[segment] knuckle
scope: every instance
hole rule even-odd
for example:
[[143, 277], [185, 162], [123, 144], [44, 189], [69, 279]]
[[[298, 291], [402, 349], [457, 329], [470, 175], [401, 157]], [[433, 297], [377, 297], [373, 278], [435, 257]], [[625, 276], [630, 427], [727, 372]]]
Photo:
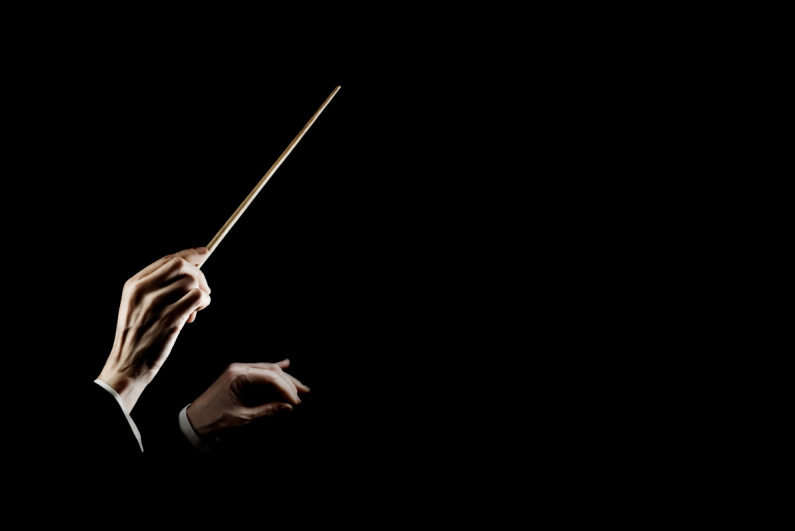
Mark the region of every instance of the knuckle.
[[173, 261], [173, 266], [179, 274], [184, 274], [187, 269], [188, 262], [184, 258], [180, 257], [176, 257]]
[[195, 305], [197, 305], [201, 302], [204, 295], [202, 291], [196, 288], [192, 288], [194, 289], [189, 289], [186, 295], [187, 300]]
[[139, 280], [135, 279], [131, 279], [126, 282], [124, 287], [124, 291], [131, 299], [135, 301], [139, 301], [143, 296], [145, 291], [143, 284]]
[[195, 278], [194, 278], [187, 273], [179, 278], [178, 283], [179, 283], [179, 287], [187, 291], [195, 289], [199, 287], [198, 283]]

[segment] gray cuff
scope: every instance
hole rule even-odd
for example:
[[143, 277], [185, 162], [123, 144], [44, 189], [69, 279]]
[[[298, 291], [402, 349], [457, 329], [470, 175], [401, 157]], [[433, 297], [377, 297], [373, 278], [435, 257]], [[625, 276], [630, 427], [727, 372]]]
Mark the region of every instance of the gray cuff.
[[192, 445], [203, 452], [208, 453], [218, 444], [218, 439], [212, 440], [203, 439], [196, 434], [190, 423], [186, 413], [187, 409], [191, 404], [187, 404], [179, 413], [179, 425], [182, 432]]

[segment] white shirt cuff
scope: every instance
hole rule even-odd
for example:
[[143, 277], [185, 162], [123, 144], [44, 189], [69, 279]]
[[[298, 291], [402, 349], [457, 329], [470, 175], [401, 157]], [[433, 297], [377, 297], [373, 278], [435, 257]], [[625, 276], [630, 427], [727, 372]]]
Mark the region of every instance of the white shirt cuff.
[[136, 437], [142, 452], [144, 451], [143, 449], [141, 437], [140, 433], [135, 423], [125, 408], [121, 398], [115, 390], [106, 383], [98, 378], [93, 381], [102, 387], [112, 395], [114, 396], [126, 418], [133, 432]]
[[217, 444], [219, 440], [208, 440], [200, 438], [193, 429], [186, 414], [187, 408], [192, 404], [188, 404], [180, 411], [179, 418], [179, 425], [182, 432], [191, 444], [198, 449], [206, 453], [211, 451]]

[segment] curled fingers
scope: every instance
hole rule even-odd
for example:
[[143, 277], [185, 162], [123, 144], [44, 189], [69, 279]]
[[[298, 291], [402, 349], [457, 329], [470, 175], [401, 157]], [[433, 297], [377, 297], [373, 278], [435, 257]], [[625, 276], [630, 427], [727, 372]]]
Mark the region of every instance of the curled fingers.
[[285, 373], [269, 368], [264, 368], [258, 365], [262, 364], [253, 364], [249, 366], [246, 376], [252, 384], [257, 385], [269, 386], [281, 397], [287, 402], [294, 405], [302, 403], [295, 385], [289, 378], [285, 378]]
[[210, 296], [205, 292], [198, 288], [193, 288], [188, 290], [177, 300], [168, 306], [167, 314], [171, 319], [171, 325], [180, 327], [184, 322], [194, 322], [197, 312], [207, 307], [210, 303]]
[[196, 280], [200, 289], [209, 294], [211, 290], [204, 274], [198, 267], [182, 257], [177, 257], [162, 264], [148, 275], [141, 279], [141, 283], [152, 286], [163, 286], [176, 281], [183, 277], [188, 276]]

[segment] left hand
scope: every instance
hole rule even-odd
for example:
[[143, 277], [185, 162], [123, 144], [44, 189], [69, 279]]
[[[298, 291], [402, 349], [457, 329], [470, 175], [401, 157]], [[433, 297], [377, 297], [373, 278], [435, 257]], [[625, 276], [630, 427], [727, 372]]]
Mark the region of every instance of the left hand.
[[301, 403], [300, 395], [308, 393], [311, 389], [283, 370], [289, 368], [290, 360], [285, 359], [275, 363], [231, 363], [206, 391], [190, 404], [186, 411], [188, 419], [195, 432], [202, 438], [215, 438], [231, 428], [244, 425], [261, 418], [292, 411], [294, 407]]

